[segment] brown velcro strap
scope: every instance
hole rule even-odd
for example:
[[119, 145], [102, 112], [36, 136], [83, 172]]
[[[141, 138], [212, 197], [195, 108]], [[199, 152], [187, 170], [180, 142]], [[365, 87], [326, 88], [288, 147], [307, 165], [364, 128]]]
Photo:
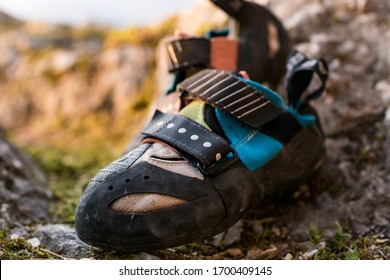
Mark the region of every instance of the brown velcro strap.
[[203, 100], [212, 106], [228, 113], [249, 126], [258, 129], [279, 116], [286, 110], [268, 99], [266, 95], [243, 81], [241, 79], [229, 72], [206, 69], [201, 71], [182, 82], [177, 87], [180, 92], [186, 94], [187, 98], [198, 98]]
[[191, 66], [204, 67], [210, 67], [210, 42], [207, 38], [195, 37], [189, 37], [191, 38], [175, 39], [168, 42], [166, 48], [167, 48], [170, 65], [168, 67], [169, 72], [173, 72], [180, 71], [186, 69]]

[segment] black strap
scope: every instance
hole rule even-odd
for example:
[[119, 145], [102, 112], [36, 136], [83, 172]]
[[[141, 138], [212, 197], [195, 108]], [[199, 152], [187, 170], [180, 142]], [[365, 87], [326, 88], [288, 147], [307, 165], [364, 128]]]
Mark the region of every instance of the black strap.
[[203, 100], [210, 105], [228, 113], [249, 126], [257, 129], [281, 115], [285, 110], [268, 99], [265, 94], [260, 92], [241, 80], [236, 76], [229, 72], [207, 69], [201, 71], [182, 82], [177, 87], [180, 92], [187, 94], [187, 98], [198, 98]]
[[211, 0], [214, 4], [231, 16], [235, 16], [240, 10], [244, 2], [244, 0]]
[[169, 72], [175, 72], [179, 71], [184, 70], [192, 66], [203, 67], [210, 67], [210, 42], [207, 38], [195, 37], [190, 37], [192, 38], [175, 39], [168, 42], [166, 46], [170, 63], [169, 67], [168, 65]]
[[293, 115], [286, 111], [282, 114], [273, 120], [263, 126], [259, 131], [277, 140], [285, 145], [290, 142], [295, 135], [302, 129], [302, 127], [297, 120]]
[[[289, 105], [294, 108], [317, 98], [321, 96], [325, 89], [326, 82], [328, 77], [328, 67], [326, 61], [322, 59], [313, 59], [309, 60], [305, 55], [295, 50], [291, 54], [288, 61], [287, 67], [286, 80], [287, 90], [289, 101]], [[320, 85], [315, 89], [310, 91], [309, 86], [316, 75], [319, 79]], [[306, 96], [305, 91], [308, 91]]]
[[185, 153], [194, 157], [200, 161], [204, 170], [208, 169], [212, 165], [229, 154], [232, 151], [227, 141], [194, 121], [181, 115], [165, 114], [157, 110], [154, 115], [150, 123], [143, 129], [142, 134], [161, 140], [169, 144]]

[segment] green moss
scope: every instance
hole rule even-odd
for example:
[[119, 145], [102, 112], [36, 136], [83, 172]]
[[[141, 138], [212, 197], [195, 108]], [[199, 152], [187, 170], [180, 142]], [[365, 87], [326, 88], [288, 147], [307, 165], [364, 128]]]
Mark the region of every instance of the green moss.
[[140, 45], [155, 47], [160, 40], [165, 36], [173, 34], [176, 24], [177, 20], [177, 16], [173, 16], [154, 26], [141, 27], [137, 27], [133, 26], [122, 30], [116, 30], [112, 31], [108, 34], [106, 38], [105, 45], [109, 47], [124, 44], [142, 44]]
[[138, 98], [132, 105], [129, 113], [140, 112], [145, 111], [149, 106], [153, 99], [156, 98], [156, 94], [157, 90], [155, 78], [155, 69], [153, 68], [146, 77], [141, 86], [139, 91]]
[[148, 107], [149, 106], [149, 102], [147, 100], [143, 99], [142, 99], [138, 101], [132, 106], [132, 109], [135, 111], [142, 111]]
[[7, 235], [7, 231], [4, 228], [0, 230], [0, 260], [20, 260], [43, 259], [53, 259], [53, 255], [50, 254], [44, 251], [39, 247], [33, 247], [25, 240], [21, 238], [10, 239]]
[[314, 255], [313, 259], [322, 260], [352, 260], [365, 259], [369, 260], [378, 259], [386, 259], [390, 257], [390, 240], [379, 240], [374, 237], [362, 237], [353, 239], [351, 235], [343, 230], [341, 226], [337, 222], [337, 228], [334, 234], [331, 239], [325, 242], [325, 246], [319, 248], [318, 252]]
[[94, 67], [94, 65], [91, 56], [87, 55], [83, 55], [78, 59], [72, 67], [71, 70], [74, 71], [87, 72], [91, 71]]
[[43, 74], [43, 77], [52, 85], [56, 85], [60, 80], [63, 76], [63, 73], [60, 73], [51, 69], [47, 69]]
[[47, 47], [39, 49], [34, 49], [32, 48], [24, 50], [23, 55], [24, 55], [31, 59], [32, 62], [34, 63], [46, 57], [52, 53], [54, 49], [52, 47], [48, 47], [47, 45]]
[[309, 227], [309, 239], [313, 244], [317, 244], [319, 243], [322, 236], [321, 230], [320, 232], [317, 227], [313, 225]]
[[346, 260], [359, 260], [359, 255], [358, 250], [350, 250], [346, 252], [344, 256]]
[[330, 241], [331, 244], [334, 250], [341, 251], [347, 247], [347, 241], [348, 241], [352, 238], [351, 234], [345, 232], [339, 223], [337, 221], [336, 226], [337, 224], [337, 228], [333, 237]]
[[79, 40], [86, 41], [91, 41], [89, 40], [98, 41], [104, 41], [105, 38], [108, 32], [107, 28], [102, 26], [94, 25], [88, 25], [82, 27], [73, 29], [72, 32], [73, 37]]

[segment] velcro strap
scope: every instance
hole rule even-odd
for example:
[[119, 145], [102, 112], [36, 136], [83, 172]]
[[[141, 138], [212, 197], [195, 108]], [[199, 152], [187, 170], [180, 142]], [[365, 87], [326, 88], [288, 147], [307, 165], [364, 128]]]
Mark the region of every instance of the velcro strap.
[[215, 163], [227, 155], [232, 151], [227, 141], [194, 121], [181, 115], [171, 114], [165, 114], [157, 110], [156, 111], [150, 123], [143, 129], [142, 134], [161, 140], [186, 153], [194, 157], [200, 161], [203, 169], [207, 169]]
[[173, 72], [180, 71], [186, 69], [191, 66], [206, 67], [210, 67], [210, 41], [206, 38], [190, 37], [192, 38], [175, 39], [168, 42], [166, 46], [167, 48], [170, 64], [168, 67], [169, 72]]
[[[289, 104], [291, 107], [296, 108], [301, 104], [306, 103], [319, 97], [324, 92], [326, 83], [328, 76], [328, 67], [326, 61], [322, 59], [309, 59], [303, 54], [295, 50], [291, 53], [287, 64], [286, 81]], [[313, 80], [317, 77], [317, 81]]]
[[188, 98], [200, 98], [210, 105], [228, 113], [252, 128], [258, 129], [275, 118], [282, 114], [285, 110], [268, 99], [265, 94], [260, 92], [241, 80], [236, 76], [227, 72], [207, 69], [199, 72], [179, 84], [177, 88], [180, 92], [188, 94]]

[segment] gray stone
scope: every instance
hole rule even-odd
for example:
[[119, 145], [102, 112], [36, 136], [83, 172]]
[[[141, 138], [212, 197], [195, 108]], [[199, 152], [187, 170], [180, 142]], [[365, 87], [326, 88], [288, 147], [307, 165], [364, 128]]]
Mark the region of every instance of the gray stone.
[[390, 81], [384, 80], [380, 80], [379, 82], [375, 84], [375, 89], [376, 91], [379, 95], [381, 99], [386, 105], [390, 105]]
[[221, 233], [211, 237], [209, 237], [203, 240], [204, 244], [211, 245], [215, 247], [220, 247], [222, 243], [222, 241], [224, 237], [226, 232], [223, 232]]
[[226, 231], [212, 237], [210, 237], [204, 240], [204, 243], [216, 247], [227, 247], [235, 243], [240, 241], [241, 234], [243, 231], [243, 224], [242, 220], [239, 220], [239, 221], [227, 230]]
[[312, 259], [314, 255], [318, 252], [318, 249], [315, 249], [308, 252], [305, 252], [301, 257], [301, 259], [306, 260]]
[[52, 195], [47, 186], [45, 176], [37, 167], [30, 158], [0, 135], [0, 218], [3, 224], [8, 228], [23, 227], [23, 225], [31, 225], [38, 222], [48, 221], [49, 201]]
[[144, 252], [141, 252], [138, 256], [138, 258], [136, 259], [143, 260], [162, 260], [158, 257]]
[[78, 238], [76, 234], [75, 229], [67, 225], [59, 224], [48, 224], [50, 225], [41, 226], [37, 228], [33, 235], [41, 241], [41, 246], [57, 254], [67, 258], [85, 258], [91, 256], [91, 247], [83, 242]]
[[41, 245], [39, 244], [41, 244], [39, 239], [35, 237], [33, 238], [27, 240], [27, 242], [33, 247], [37, 247]]
[[226, 247], [231, 245], [240, 240], [241, 234], [243, 231], [243, 224], [242, 220], [239, 220], [237, 223], [227, 230], [223, 240], [223, 245], [226, 246]]

